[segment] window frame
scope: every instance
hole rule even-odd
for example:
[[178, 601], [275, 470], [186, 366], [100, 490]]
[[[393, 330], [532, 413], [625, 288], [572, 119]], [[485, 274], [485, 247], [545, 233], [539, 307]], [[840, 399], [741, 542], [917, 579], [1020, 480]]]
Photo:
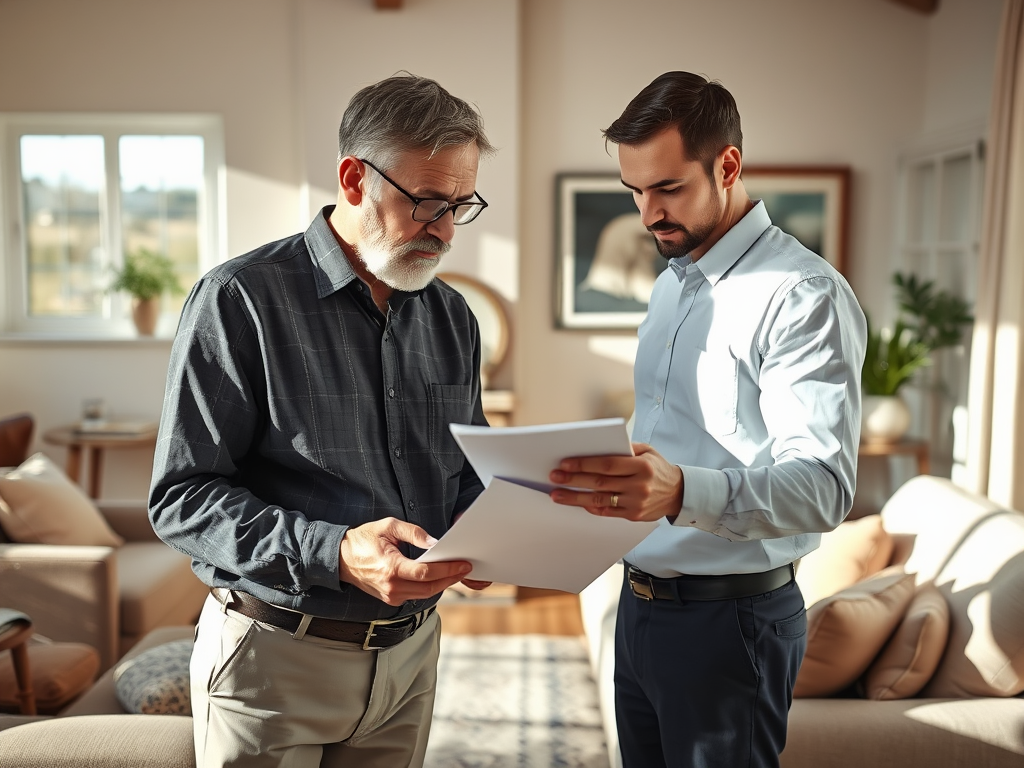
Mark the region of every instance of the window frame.
[[[985, 175], [988, 171], [985, 154], [985, 126], [977, 124], [930, 137], [903, 151], [897, 160], [898, 198], [895, 241], [898, 269], [916, 275], [923, 280], [933, 280], [937, 290], [946, 290], [967, 300], [973, 310], [976, 299]], [[913, 417], [912, 430], [926, 438], [931, 446], [932, 474], [956, 477], [964, 459], [965, 441], [963, 418], [966, 408], [971, 340], [971, 331], [967, 329], [961, 346], [931, 352], [934, 365], [922, 370], [908, 386], [907, 393]], [[950, 163], [961, 159], [969, 161], [969, 171], [963, 197], [967, 204], [964, 236], [959, 239], [943, 239], [941, 235], [943, 202], [948, 199], [949, 184], [945, 172]], [[929, 167], [932, 174], [931, 188], [922, 196], [915, 186], [914, 173]], [[924, 238], [914, 237], [912, 222], [918, 211], [928, 223]], [[959, 276], [949, 266], [955, 257], [960, 259]]]
[[[100, 221], [101, 241], [108, 266], [116, 268], [123, 264], [119, 159], [119, 138], [124, 135], [195, 135], [203, 137], [204, 155], [203, 183], [198, 200], [198, 272], [200, 276], [221, 260], [226, 251], [225, 200], [225, 173], [223, 125], [220, 115], [172, 113], [0, 113], [0, 217], [5, 231], [0, 240], [0, 254], [3, 264], [0, 274], [0, 335], [7, 337], [29, 337], [81, 339], [106, 339], [135, 338], [137, 334], [131, 321], [130, 296], [117, 292], [105, 296], [103, 316], [33, 317], [29, 315], [27, 260], [27, 245], [23, 229], [24, 203], [21, 187], [20, 139], [24, 135], [101, 135], [104, 140], [104, 187], [100, 194]], [[177, 320], [164, 308], [156, 335], [165, 337], [172, 333]]]

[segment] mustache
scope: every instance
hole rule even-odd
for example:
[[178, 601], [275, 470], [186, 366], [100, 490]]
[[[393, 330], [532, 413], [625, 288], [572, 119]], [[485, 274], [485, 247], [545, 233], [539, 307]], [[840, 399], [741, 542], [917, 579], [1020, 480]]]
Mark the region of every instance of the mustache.
[[674, 224], [669, 222], [658, 222], [647, 227], [647, 230], [652, 233], [657, 232], [668, 232], [680, 230], [686, 232], [685, 228], [678, 224]]
[[416, 251], [439, 254], [446, 254], [450, 249], [452, 245], [436, 237], [430, 235], [408, 242], [403, 249], [404, 253]]

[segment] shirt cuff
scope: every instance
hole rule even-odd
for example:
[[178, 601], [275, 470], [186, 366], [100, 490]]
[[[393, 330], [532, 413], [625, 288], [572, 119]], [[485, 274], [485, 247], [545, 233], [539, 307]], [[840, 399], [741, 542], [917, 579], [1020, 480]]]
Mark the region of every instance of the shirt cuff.
[[322, 586], [337, 590], [341, 586], [339, 577], [341, 541], [348, 527], [316, 521], [309, 523], [303, 535], [302, 548], [304, 575], [309, 584], [313, 586]]
[[730, 489], [727, 475], [722, 470], [688, 466], [679, 466], [683, 473], [683, 502], [681, 510], [673, 525], [684, 527], [693, 527], [714, 534], [720, 528], [720, 521], [728, 504]]

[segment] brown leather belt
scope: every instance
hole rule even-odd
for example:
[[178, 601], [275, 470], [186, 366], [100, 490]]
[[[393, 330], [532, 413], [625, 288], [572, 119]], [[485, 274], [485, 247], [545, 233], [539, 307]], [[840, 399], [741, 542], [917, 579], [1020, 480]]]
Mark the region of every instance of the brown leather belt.
[[795, 573], [793, 565], [789, 564], [761, 573], [719, 575], [683, 575], [672, 578], [656, 578], [628, 564], [627, 577], [634, 596], [646, 600], [669, 600], [677, 602], [722, 600], [751, 597], [775, 590], [793, 581]]
[[365, 650], [379, 650], [392, 647], [411, 636], [435, 610], [434, 606], [418, 613], [391, 619], [384, 619], [367, 622], [356, 622], [314, 617], [270, 604], [244, 592], [214, 587], [211, 594], [225, 607], [251, 619], [288, 631], [299, 638], [306, 635], [337, 641], [359, 644]]

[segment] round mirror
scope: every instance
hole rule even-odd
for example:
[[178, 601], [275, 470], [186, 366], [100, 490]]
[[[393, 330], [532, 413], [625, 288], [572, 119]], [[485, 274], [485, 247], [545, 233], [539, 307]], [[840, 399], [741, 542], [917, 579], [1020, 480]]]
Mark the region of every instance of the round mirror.
[[500, 298], [494, 290], [479, 280], [465, 275], [453, 273], [440, 273], [437, 277], [462, 294], [478, 322], [481, 338], [481, 373], [485, 389], [489, 378], [505, 358], [509, 342], [509, 320]]

